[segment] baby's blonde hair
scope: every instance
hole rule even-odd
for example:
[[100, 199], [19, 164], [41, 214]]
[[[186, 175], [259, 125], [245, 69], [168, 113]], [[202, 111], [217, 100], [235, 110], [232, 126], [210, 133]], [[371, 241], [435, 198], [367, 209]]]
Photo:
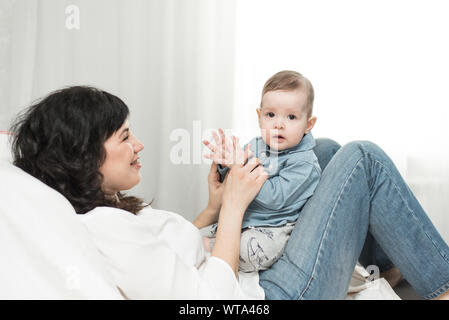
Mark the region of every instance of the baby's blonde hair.
[[[268, 79], [265, 84], [262, 91], [262, 98], [267, 92], [279, 90], [286, 90], [291, 91], [296, 90], [300, 90], [304, 89], [307, 96], [306, 106], [305, 106], [307, 113], [307, 117], [310, 118], [313, 112], [314, 90], [312, 84], [308, 79], [298, 72], [289, 70], [285, 70], [277, 73]], [[262, 101], [261, 99], [260, 107], [262, 108]]]

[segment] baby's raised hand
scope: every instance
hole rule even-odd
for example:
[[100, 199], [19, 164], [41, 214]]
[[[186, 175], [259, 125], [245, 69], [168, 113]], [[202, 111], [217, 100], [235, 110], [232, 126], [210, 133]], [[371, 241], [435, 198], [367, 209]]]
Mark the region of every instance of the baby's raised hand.
[[249, 144], [246, 148], [244, 152], [240, 146], [238, 138], [234, 136], [231, 136], [231, 140], [227, 139], [221, 127], [219, 130], [220, 138], [215, 131], [211, 132], [216, 145], [212, 145], [207, 139], [203, 141], [204, 145], [210, 149], [213, 153], [203, 156], [206, 158], [210, 159], [216, 163], [230, 168], [235, 165], [243, 165], [250, 155], [251, 153]]

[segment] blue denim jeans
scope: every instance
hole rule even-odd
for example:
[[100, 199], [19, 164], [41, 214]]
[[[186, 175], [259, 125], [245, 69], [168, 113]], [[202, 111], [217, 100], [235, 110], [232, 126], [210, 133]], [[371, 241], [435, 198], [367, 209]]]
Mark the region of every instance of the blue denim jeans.
[[427, 299], [436, 297], [449, 289], [449, 247], [439, 234], [391, 160], [380, 147], [370, 141], [353, 141], [341, 147], [335, 142], [329, 139], [318, 139], [315, 151], [323, 172], [320, 182], [314, 194], [304, 206], [282, 256], [270, 269], [260, 272], [260, 284], [264, 289], [267, 299], [344, 299], [356, 262], [360, 259], [362, 264], [377, 264], [381, 270], [396, 266], [418, 294]]

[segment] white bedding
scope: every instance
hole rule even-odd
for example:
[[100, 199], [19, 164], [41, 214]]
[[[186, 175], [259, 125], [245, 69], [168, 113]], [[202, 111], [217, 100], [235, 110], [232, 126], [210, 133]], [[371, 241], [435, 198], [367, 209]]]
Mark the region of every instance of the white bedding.
[[6, 142], [6, 134], [0, 134], [0, 198], [0, 241], [1, 245], [0, 264], [0, 299], [121, 299], [122, 297], [106, 271], [105, 262], [93, 244], [85, 227], [79, 221], [73, 208], [66, 198], [54, 190], [10, 163], [9, 150], [5, 150]]

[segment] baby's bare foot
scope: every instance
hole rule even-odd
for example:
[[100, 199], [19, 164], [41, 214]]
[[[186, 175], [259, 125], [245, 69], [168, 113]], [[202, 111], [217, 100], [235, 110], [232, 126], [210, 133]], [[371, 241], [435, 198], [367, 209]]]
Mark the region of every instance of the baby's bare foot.
[[204, 247], [207, 252], [211, 252], [211, 239], [206, 237], [203, 237], [203, 241]]
[[393, 288], [403, 279], [404, 279], [402, 275], [399, 270], [395, 267], [381, 273], [380, 276], [381, 277], [386, 279], [389, 283], [392, 288]]

